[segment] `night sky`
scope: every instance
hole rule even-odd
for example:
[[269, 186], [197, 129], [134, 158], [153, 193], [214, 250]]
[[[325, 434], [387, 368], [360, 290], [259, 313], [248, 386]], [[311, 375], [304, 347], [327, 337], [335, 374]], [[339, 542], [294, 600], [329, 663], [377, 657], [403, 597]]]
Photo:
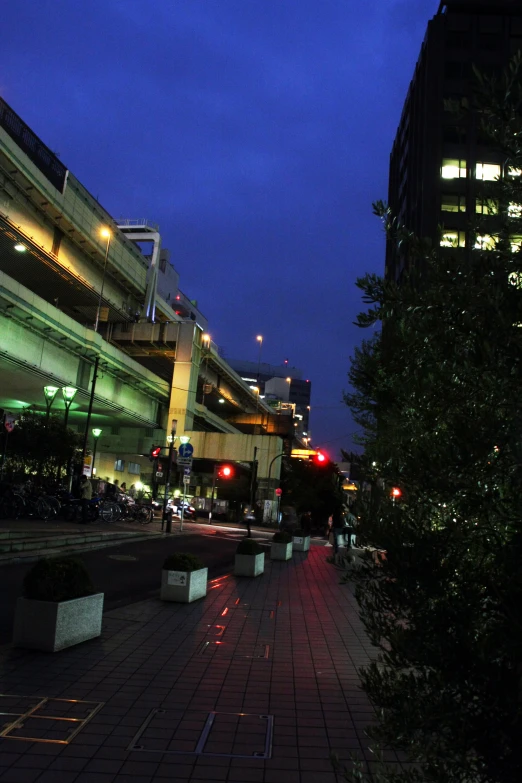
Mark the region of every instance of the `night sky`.
[[228, 358], [258, 359], [257, 333], [264, 336], [262, 360], [280, 365], [286, 358], [312, 381], [312, 445], [322, 445], [336, 459], [340, 448], [350, 448], [355, 428], [342, 398], [351, 354], [363, 335], [352, 323], [361, 305], [355, 278], [367, 271], [384, 271], [384, 241], [379, 221], [372, 216], [371, 202], [387, 195], [389, 153], [428, 20], [437, 12], [437, 0], [86, 0], [29, 0], [2, 4], [2, 42], [0, 48], [0, 94], [115, 217], [145, 217], [159, 224], [163, 242], [180, 274], [180, 287], [209, 319], [209, 333]]

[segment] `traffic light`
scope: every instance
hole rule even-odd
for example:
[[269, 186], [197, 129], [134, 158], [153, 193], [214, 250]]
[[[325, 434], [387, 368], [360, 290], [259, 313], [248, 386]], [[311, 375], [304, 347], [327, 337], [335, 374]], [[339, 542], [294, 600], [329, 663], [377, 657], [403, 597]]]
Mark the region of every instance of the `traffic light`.
[[217, 471], [217, 477], [224, 479], [230, 479], [234, 477], [234, 468], [229, 464], [223, 464], [225, 465], [220, 465]]
[[393, 500], [395, 500], [401, 497], [402, 493], [401, 489], [398, 487], [393, 487], [390, 494]]
[[329, 460], [325, 454], [321, 451], [317, 451], [316, 453], [309, 458], [315, 465], [321, 466], [325, 466], [328, 464]]
[[153, 446], [150, 452], [149, 457], [149, 461], [153, 461], [159, 457], [161, 453], [161, 446]]

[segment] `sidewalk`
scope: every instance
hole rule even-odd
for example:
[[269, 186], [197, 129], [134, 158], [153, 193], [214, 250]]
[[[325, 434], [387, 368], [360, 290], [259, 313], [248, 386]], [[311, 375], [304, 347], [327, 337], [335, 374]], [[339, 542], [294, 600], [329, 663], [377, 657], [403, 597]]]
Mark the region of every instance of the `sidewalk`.
[[[288, 563], [266, 561], [265, 575], [254, 580], [226, 576], [209, 583], [208, 598], [190, 605], [165, 603], [152, 599], [106, 613], [102, 637], [54, 655], [4, 648], [0, 652], [0, 712], [22, 714], [44, 698], [81, 700], [43, 704], [35, 715], [68, 715], [81, 720], [75, 723], [32, 717], [12, 732], [21, 739], [0, 739], [0, 783], [131, 783], [207, 781], [227, 781], [271, 783], [336, 783], [342, 779], [333, 773], [328, 754], [333, 750], [347, 761], [351, 751], [362, 751], [370, 758], [364, 733], [373, 711], [360, 687], [356, 668], [368, 661], [371, 649], [359, 619], [351, 588], [339, 584], [340, 572], [325, 562], [332, 549], [314, 545], [308, 553], [295, 553]], [[64, 739], [79, 730], [67, 745], [30, 741], [22, 737]], [[99, 709], [88, 722], [82, 722], [95, 709]], [[14, 718], [2, 715], [4, 726]]]

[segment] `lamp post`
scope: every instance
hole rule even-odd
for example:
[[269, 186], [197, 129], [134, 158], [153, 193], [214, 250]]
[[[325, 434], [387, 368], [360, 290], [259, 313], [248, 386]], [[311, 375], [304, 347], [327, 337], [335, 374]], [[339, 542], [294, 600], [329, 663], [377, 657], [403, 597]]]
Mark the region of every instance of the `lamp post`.
[[208, 372], [208, 359], [210, 351], [211, 336], [206, 333], [202, 335], [202, 343], [206, 351], [205, 358], [205, 363], [206, 373], [203, 379], [202, 390], [202, 405], [204, 405], [205, 397], [206, 376]]
[[[256, 413], [256, 424], [254, 430], [254, 434], [256, 434], [258, 425], [259, 409], [260, 383], [260, 373], [261, 357], [263, 341], [263, 335], [257, 335], [256, 339], [259, 344], [258, 360], [257, 379], [257, 390]], [[261, 427], [259, 427], [259, 435], [261, 432]]]
[[[61, 389], [65, 407], [64, 424], [64, 433], [67, 427], [69, 412], [72, 402], [77, 392], [77, 388], [70, 386], [66, 386]], [[61, 460], [58, 464], [56, 480], [60, 482], [62, 466]], [[66, 474], [67, 478], [70, 474], [70, 457], [67, 461]]]
[[98, 440], [103, 430], [99, 428], [94, 428], [91, 430], [93, 435], [94, 443], [93, 454], [91, 472], [91, 476], [94, 476], [95, 468], [95, 461], [96, 457], [97, 447]]
[[44, 391], [46, 406], [46, 425], [49, 419], [51, 407], [59, 388], [54, 386], [49, 385], [44, 387]]
[[65, 386], [67, 387], [62, 387], [62, 392], [65, 408], [64, 425], [66, 429], [68, 420], [69, 412], [72, 402], [78, 390], [74, 387], [70, 386]]
[[99, 323], [102, 300], [103, 293], [106, 275], [106, 271], [107, 267], [110, 244], [112, 235], [110, 230], [108, 228], [104, 228], [100, 231], [100, 235], [107, 240], [104, 263], [102, 279], [96, 316], [94, 327], [94, 331], [97, 332]]
[[167, 515], [168, 497], [170, 485], [171, 468], [174, 450], [174, 443], [176, 438], [177, 424], [177, 420], [173, 419], [171, 422], [171, 433], [167, 436], [168, 448], [168, 458], [167, 471], [165, 479], [165, 485], [163, 502], [162, 521], [162, 530], [165, 523], [166, 525], [166, 532], [171, 534], [172, 528], [172, 512]]

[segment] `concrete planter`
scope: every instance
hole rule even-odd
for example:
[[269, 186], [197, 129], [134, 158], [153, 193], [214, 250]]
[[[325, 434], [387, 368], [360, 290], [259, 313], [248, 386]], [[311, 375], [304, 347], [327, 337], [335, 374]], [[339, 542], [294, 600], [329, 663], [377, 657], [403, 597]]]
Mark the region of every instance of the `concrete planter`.
[[310, 541], [311, 539], [309, 535], [301, 537], [295, 536], [292, 537], [292, 545], [293, 551], [300, 551], [305, 552], [310, 549]]
[[50, 652], [55, 652], [97, 637], [101, 635], [104, 592], [62, 602], [41, 601], [23, 598], [18, 598], [16, 608], [13, 639], [14, 646]]
[[272, 542], [271, 547], [270, 554], [271, 560], [277, 560], [286, 561], [292, 558], [292, 542], [287, 543], [278, 543]]
[[234, 564], [234, 576], [255, 577], [264, 573], [264, 568], [265, 552], [254, 555], [236, 554]]
[[167, 601], [189, 603], [198, 599], [205, 597], [207, 593], [208, 568], [201, 569], [187, 572], [183, 571], [174, 571], [162, 570], [160, 599]]

